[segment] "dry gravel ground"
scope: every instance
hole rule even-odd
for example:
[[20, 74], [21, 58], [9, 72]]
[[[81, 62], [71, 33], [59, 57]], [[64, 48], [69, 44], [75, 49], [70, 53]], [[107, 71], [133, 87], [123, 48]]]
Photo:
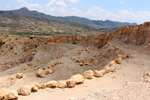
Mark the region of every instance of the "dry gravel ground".
[[149, 83], [135, 82], [126, 82], [128, 83], [124, 84], [123, 88], [119, 89], [108, 90], [104, 90], [100, 92], [96, 92], [93, 94], [91, 94], [85, 97], [77, 99], [72, 99], [75, 100], [150, 100], [150, 95], [149, 97], [150, 91], [150, 85]]
[[[80, 98], [85, 96], [90, 95], [90, 97], [86, 97], [82, 100], [99, 100], [98, 98], [104, 97], [102, 98], [105, 98], [101, 100], [133, 100], [137, 98], [136, 100], [149, 100], [149, 96], [146, 95], [150, 92], [149, 88], [149, 84], [141, 83], [131, 83], [140, 81], [142, 77], [145, 72], [150, 71], [150, 61], [149, 63], [150, 58], [149, 49], [147, 48], [137, 46], [120, 44], [119, 43], [112, 43], [115, 45], [121, 49], [125, 54], [131, 54], [132, 57], [128, 59], [123, 61], [121, 65], [117, 65], [117, 72], [113, 73], [106, 74], [104, 77], [100, 78], [95, 78], [91, 80], [85, 80], [84, 84], [80, 85], [78, 85], [74, 88], [68, 88], [62, 89], [56, 88], [52, 89], [50, 88], [42, 89], [28, 96], [19, 96], [19, 100], [48, 100], [46, 99], [55, 100], [68, 100], [71, 98]], [[71, 60], [71, 57], [75, 56], [78, 54], [78, 50], [83, 49], [85, 49], [85, 46], [80, 45], [66, 44], [51, 44], [51, 46], [47, 46], [43, 49], [39, 49], [36, 53], [31, 63], [35, 66], [41, 67], [45, 67], [48, 66], [58, 60], [57, 57], [63, 55], [63, 57], [59, 59], [59, 61], [63, 60], [64, 64], [55, 67], [56, 71], [52, 74], [51, 74], [45, 77], [47, 78], [42, 78], [36, 77], [34, 67], [32, 66], [28, 66], [26, 70], [20, 70], [27, 64], [20, 64], [20, 65], [8, 70], [4, 71], [0, 73], [0, 88], [2, 88], [6, 91], [10, 91], [12, 89], [18, 89], [18, 87], [27, 84], [33, 84], [34, 82], [43, 83], [47, 82], [53, 79], [57, 80], [61, 80], [70, 78], [70, 76], [75, 74], [78, 73], [82, 73], [86, 70], [91, 69], [100, 69], [102, 68], [104, 64], [95, 65], [91, 66], [79, 66], [79, 64]], [[95, 56], [101, 52], [97, 48], [91, 47], [92, 48], [90, 53], [87, 53], [85, 50], [80, 56], [84, 58], [88, 57], [92, 57]], [[18, 79], [14, 78], [15, 74], [16, 73], [24, 73], [25, 77], [21, 79]], [[123, 84], [127, 81], [132, 82], [128, 85], [126, 85], [122, 89]], [[107, 62], [111, 60], [109, 59], [105, 59], [108, 60], [104, 62]], [[141, 93], [140, 97], [137, 95]], [[120, 95], [120, 94], [117, 93], [122, 93], [120, 98]], [[128, 95], [129, 93], [134, 95]], [[101, 92], [96, 92], [98, 91], [103, 91]], [[140, 88], [144, 88], [142, 89], [140, 90]], [[124, 99], [120, 99], [121, 97]], [[139, 88], [140, 91], [138, 91]]]

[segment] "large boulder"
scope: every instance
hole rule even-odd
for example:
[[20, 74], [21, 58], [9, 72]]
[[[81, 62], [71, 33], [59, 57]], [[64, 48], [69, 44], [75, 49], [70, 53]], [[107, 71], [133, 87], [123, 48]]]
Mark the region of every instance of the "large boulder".
[[24, 96], [32, 94], [31, 93], [31, 89], [32, 87], [28, 85], [24, 85], [17, 90], [19, 95], [24, 95]]
[[41, 69], [39, 69], [37, 73], [37, 77], [38, 76], [42, 78], [45, 78], [46, 72], [45, 70]]
[[0, 100], [4, 98], [5, 98], [6, 94], [6, 92], [5, 91], [0, 89]]
[[84, 83], [84, 78], [81, 74], [78, 74], [71, 76], [71, 79], [75, 81], [76, 84]]
[[101, 71], [95, 70], [94, 72], [94, 76], [97, 77], [101, 77], [105, 74]]
[[72, 88], [73, 86], [74, 88], [76, 84], [75, 80], [71, 79], [69, 79], [65, 82], [67, 83], [67, 87]]
[[62, 80], [63, 81], [58, 81], [57, 83], [57, 87], [60, 88], [66, 88], [67, 86], [67, 85], [66, 81]]
[[53, 88], [57, 86], [57, 81], [53, 80], [51, 81], [50, 81], [47, 83], [46, 84], [47, 87]]
[[6, 95], [6, 100], [11, 100], [19, 98], [18, 97], [18, 92], [14, 90], [13, 90]]
[[85, 71], [84, 74], [84, 78], [89, 79], [93, 79], [94, 77], [94, 72], [91, 70], [87, 70], [89, 71]]

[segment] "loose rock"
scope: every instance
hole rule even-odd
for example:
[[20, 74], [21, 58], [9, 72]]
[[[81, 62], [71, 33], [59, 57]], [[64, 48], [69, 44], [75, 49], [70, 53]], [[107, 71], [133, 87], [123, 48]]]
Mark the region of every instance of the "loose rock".
[[85, 71], [84, 74], [84, 78], [89, 79], [93, 79], [94, 78], [94, 74], [92, 70], [88, 70], [90, 71]]
[[46, 84], [42, 84], [41, 87], [41, 89], [45, 89], [46, 88]]
[[48, 68], [46, 71], [46, 76], [47, 74], [51, 74], [56, 70], [54, 68]]
[[94, 76], [97, 77], [102, 77], [103, 76], [103, 72], [101, 71], [95, 70], [94, 72]]
[[6, 100], [8, 100], [17, 99], [18, 97], [18, 92], [14, 90], [11, 91], [11, 92], [6, 95]]
[[112, 69], [108, 66], [107, 66], [104, 68], [105, 72], [105, 73], [109, 73], [111, 70]]
[[114, 61], [118, 64], [121, 64], [122, 62], [121, 58], [118, 58]]
[[16, 78], [20, 79], [23, 78], [23, 73], [17, 73]]
[[70, 78], [75, 81], [76, 84], [84, 83], [84, 78], [81, 74], [78, 74], [74, 75]]
[[68, 87], [70, 88], [75, 87], [76, 83], [75, 80], [72, 79], [68, 79], [66, 82]]
[[19, 95], [24, 95], [24, 96], [32, 94], [31, 93], [31, 86], [27, 85], [24, 85], [17, 90]]
[[31, 90], [33, 91], [31, 92], [37, 92], [38, 91], [38, 87], [37, 86], [33, 86]]
[[33, 84], [38, 87], [39, 90], [41, 87], [41, 85], [37, 83], [35, 83]]
[[116, 61], [111, 61], [110, 63], [109, 61], [109, 66], [115, 66], [116, 65]]
[[42, 69], [39, 69], [37, 73], [37, 77], [38, 76], [42, 78], [46, 78], [45, 77], [46, 72]]
[[66, 88], [67, 86], [66, 81], [62, 80], [64, 81], [58, 81], [57, 83], [57, 87], [60, 88]]
[[45, 85], [48, 87], [53, 88], [57, 86], [57, 81], [53, 80], [51, 81], [50, 81]]

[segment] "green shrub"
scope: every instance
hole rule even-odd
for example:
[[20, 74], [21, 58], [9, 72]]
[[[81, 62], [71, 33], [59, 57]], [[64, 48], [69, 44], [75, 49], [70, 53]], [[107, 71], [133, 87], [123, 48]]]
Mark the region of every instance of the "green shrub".
[[1, 41], [0, 42], [0, 47], [6, 43], [2, 41]]

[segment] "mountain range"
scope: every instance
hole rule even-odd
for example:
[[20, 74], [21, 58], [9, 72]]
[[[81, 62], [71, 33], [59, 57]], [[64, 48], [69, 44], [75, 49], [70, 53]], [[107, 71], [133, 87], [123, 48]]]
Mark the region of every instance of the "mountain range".
[[4, 11], [0, 11], [0, 32], [3, 33], [20, 33], [22, 32], [30, 34], [31, 33], [54, 33], [75, 34], [81, 33], [82, 34], [89, 34], [87, 33], [93, 34], [105, 32], [105, 33], [114, 31], [117, 28], [121, 26], [128, 25], [138, 25], [135, 23], [121, 22], [106, 20], [105, 21], [99, 20], [92, 20], [85, 18], [75, 16], [59, 17], [48, 15], [41, 13], [37, 11], [30, 11], [28, 8], [24, 7], [16, 10]]
[[106, 20], [105, 21], [99, 20], [92, 20], [85, 18], [74, 16], [63, 17], [59, 17], [43, 14], [45, 13], [40, 13], [36, 11], [30, 11], [28, 8], [24, 7], [23, 8], [16, 10], [12, 10], [13, 13], [21, 15], [30, 16], [34, 17], [43, 18], [55, 20], [67, 22], [75, 22], [87, 25], [92, 26], [99, 28], [117, 28], [121, 26], [128, 25], [137, 25], [137, 23], [135, 23], [121, 22]]

